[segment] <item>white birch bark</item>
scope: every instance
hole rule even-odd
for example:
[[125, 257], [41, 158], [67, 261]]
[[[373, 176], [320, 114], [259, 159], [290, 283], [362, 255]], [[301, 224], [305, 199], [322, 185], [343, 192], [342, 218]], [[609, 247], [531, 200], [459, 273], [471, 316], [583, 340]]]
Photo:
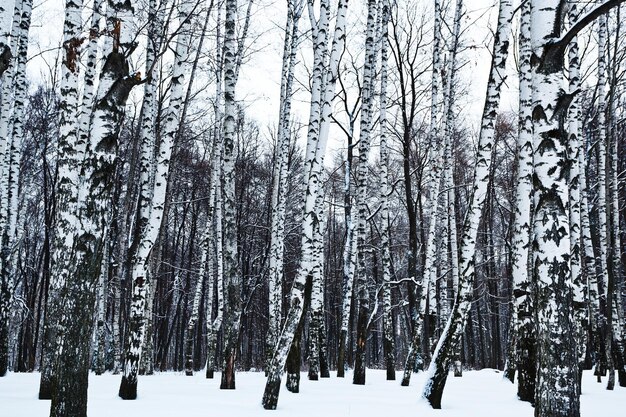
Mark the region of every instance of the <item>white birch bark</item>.
[[517, 145], [517, 175], [515, 213], [513, 229], [512, 273], [514, 289], [514, 304], [513, 313], [516, 317], [514, 333], [517, 340], [516, 357], [518, 376], [518, 398], [523, 401], [533, 402], [535, 389], [535, 346], [533, 308], [533, 287], [528, 265], [531, 231], [531, 210], [533, 159], [532, 90], [530, 28], [530, 4], [526, 3], [522, 7], [520, 23], [519, 46], [520, 77], [519, 114]]
[[382, 0], [380, 49], [381, 53], [379, 117], [380, 129], [380, 142], [379, 146], [380, 158], [380, 187], [381, 223], [380, 227], [381, 241], [381, 256], [383, 288], [383, 349], [385, 358], [386, 380], [395, 380], [395, 338], [394, 334], [391, 287], [391, 267], [389, 198], [390, 191], [389, 182], [389, 150], [387, 142], [387, 102], [388, 40], [388, 26], [391, 13], [391, 6], [388, 0]]
[[[6, 78], [11, 79], [13, 86], [13, 108], [6, 107], [2, 114], [0, 122], [3, 128], [8, 127], [4, 124], [5, 117], [10, 118], [7, 135], [0, 138], [4, 143], [4, 163], [1, 171], [0, 208], [2, 212], [0, 220], [1, 245], [0, 264], [0, 376], [4, 376], [7, 372], [8, 360], [8, 323], [15, 289], [14, 270], [15, 257], [11, 255], [16, 239], [19, 191], [19, 183], [24, 117], [28, 86], [26, 78], [26, 67], [28, 48], [28, 36], [30, 25], [32, 6], [32, 0], [25, 0], [19, 4], [19, 21], [14, 21], [15, 49], [17, 55], [11, 64]], [[7, 89], [3, 89], [3, 93], [8, 93]], [[17, 8], [14, 16], [18, 17]]]
[[615, 382], [615, 370], [613, 346], [614, 329], [613, 316], [613, 301], [614, 273], [609, 245], [612, 234], [609, 216], [611, 206], [610, 197], [607, 201], [607, 185], [610, 181], [607, 177], [607, 129], [606, 116], [607, 110], [606, 97], [607, 75], [607, 15], [601, 15], [598, 19], [598, 46], [597, 119], [597, 191], [598, 231], [599, 243], [600, 279], [599, 288], [601, 288], [600, 296], [601, 316], [601, 326], [604, 330], [605, 346], [604, 356], [605, 354], [608, 371], [607, 390], [613, 390]]
[[570, 253], [569, 194], [565, 164], [567, 157], [567, 134], [562, 128], [569, 103], [561, 98], [563, 93], [563, 57], [560, 51], [551, 56], [546, 46], [561, 35], [559, 24], [563, 16], [560, 1], [531, 1], [531, 43], [534, 54], [541, 57], [532, 61], [532, 101], [534, 169], [533, 276], [537, 286], [536, 295], [537, 369], [535, 399], [536, 414], [550, 416], [579, 416], [579, 399], [576, 384], [578, 376], [576, 347], [572, 325], [570, 292], [565, 289], [571, 285], [570, 264]]
[[[580, 124], [581, 116], [580, 105], [578, 95], [576, 95], [570, 105], [568, 115], [568, 157], [571, 162], [569, 180], [569, 203], [571, 256], [570, 261], [572, 289], [572, 306], [574, 310], [574, 321], [573, 325], [576, 333], [575, 341], [577, 345], [578, 363], [580, 377], [578, 381], [578, 388], [579, 392], [583, 366], [586, 354], [588, 321], [587, 312], [587, 306], [585, 300], [585, 286], [581, 266], [581, 247], [580, 168], [579, 164], [581, 148], [580, 144], [581, 130]], [[578, 40], [575, 36], [570, 42], [568, 53], [569, 90], [572, 94], [580, 89], [580, 63], [578, 53]], [[570, 0], [568, 15], [570, 27], [577, 20], [578, 14], [576, 3]]]
[[513, 3], [509, 0], [500, 0], [498, 26], [495, 35], [492, 62], [480, 132], [473, 186], [473, 190], [463, 228], [459, 266], [459, 285], [453, 308], [444, 330], [439, 340], [428, 371], [429, 375], [422, 393], [434, 408], [441, 408], [441, 398], [454, 353], [458, 349], [471, 302], [473, 282], [475, 274], [474, 256], [478, 226], [482, 215], [482, 210], [488, 187], [496, 116], [499, 103], [501, 87], [505, 79], [505, 65], [508, 54], [510, 28], [513, 14]]
[[309, 328], [309, 355], [308, 359], [309, 367], [308, 376], [309, 380], [318, 380], [320, 368], [320, 340], [321, 324], [324, 319], [324, 298], [323, 287], [324, 273], [323, 269], [324, 247], [323, 225], [324, 211], [324, 193], [321, 189], [316, 200], [316, 216], [319, 222], [314, 235], [315, 255], [317, 261], [312, 274], [312, 281]]
[[235, 28], [236, 24], [237, 0], [226, 0], [225, 4], [224, 71], [224, 99], [222, 183], [224, 211], [224, 238], [223, 242], [224, 288], [226, 301], [224, 311], [224, 367], [221, 380], [220, 389], [235, 389], [235, 365], [241, 314], [241, 297], [242, 279], [238, 264], [237, 251], [236, 211], [235, 190], [235, 162], [237, 155], [236, 137], [237, 111], [235, 98], [236, 82], [236, 61], [237, 57]]
[[74, 225], [77, 224], [78, 168], [80, 162], [76, 158], [76, 147], [78, 131], [75, 118], [78, 113], [79, 66], [78, 61], [80, 54], [82, 16], [83, 0], [65, 0], [65, 17], [63, 35], [63, 62], [61, 68], [58, 154], [57, 159], [56, 208], [52, 248], [48, 306], [44, 326], [43, 355], [39, 393], [39, 399], [51, 399], [53, 382], [53, 364], [58, 341], [64, 338], [59, 325], [60, 316], [63, 309], [61, 292], [65, 285], [69, 271], [67, 253], [74, 245]]
[[216, 89], [214, 109], [215, 117], [214, 136], [215, 148], [212, 171], [212, 181], [210, 193], [213, 197], [213, 205], [215, 221], [215, 261], [213, 275], [215, 276], [218, 305], [216, 319], [212, 318], [214, 294], [212, 280], [209, 286], [208, 292], [207, 315], [207, 351], [206, 378], [213, 378], [215, 367], [215, 358], [217, 338], [217, 333], [222, 324], [224, 308], [223, 261], [223, 216], [221, 192], [222, 188], [221, 182], [222, 140], [221, 135], [222, 111], [221, 107], [222, 87], [222, 75], [221, 28], [221, 8], [218, 4], [217, 15], [216, 44], [216, 59], [218, 63], [216, 71]]
[[369, 314], [369, 298], [366, 257], [367, 201], [368, 159], [372, 134], [372, 124], [374, 109], [374, 87], [377, 44], [375, 41], [377, 5], [376, 0], [369, 0], [365, 40], [365, 61], [363, 69], [361, 101], [361, 113], [358, 148], [359, 154], [356, 177], [356, 191], [358, 204], [357, 209], [356, 230], [357, 250], [356, 254], [357, 262], [356, 280], [355, 284], [358, 303], [357, 307], [357, 336], [353, 380], [353, 384], [364, 385], [366, 377], [366, 362], [367, 322]]

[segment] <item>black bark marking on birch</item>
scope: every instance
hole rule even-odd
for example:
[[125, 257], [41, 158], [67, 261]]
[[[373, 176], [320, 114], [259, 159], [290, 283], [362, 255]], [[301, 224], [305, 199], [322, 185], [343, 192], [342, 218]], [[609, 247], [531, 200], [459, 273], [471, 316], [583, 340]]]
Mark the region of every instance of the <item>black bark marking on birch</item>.
[[0, 77], [6, 71], [10, 64], [10, 62], [13, 57], [13, 56], [10, 49], [7, 45], [2, 45], [2, 50], [0, 53]]

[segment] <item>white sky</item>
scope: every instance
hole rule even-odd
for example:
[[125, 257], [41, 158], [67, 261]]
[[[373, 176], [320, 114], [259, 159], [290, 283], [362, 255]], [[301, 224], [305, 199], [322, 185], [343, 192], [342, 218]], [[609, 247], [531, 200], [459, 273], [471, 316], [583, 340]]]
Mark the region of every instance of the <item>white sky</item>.
[[[248, 115], [259, 122], [263, 134], [267, 134], [269, 126], [273, 126], [277, 123], [283, 36], [282, 29], [286, 14], [286, 0], [255, 0], [250, 38], [254, 38], [254, 51], [243, 64], [237, 90], [237, 98], [246, 106]], [[490, 53], [493, 29], [497, 18], [497, 0], [465, 0], [467, 15], [463, 23], [464, 27], [470, 26], [464, 34], [462, 43], [469, 48], [459, 58], [468, 63], [461, 69], [459, 76], [468, 85], [468, 96], [459, 99], [460, 112], [468, 124], [476, 130], [482, 110], [491, 57]], [[53, 77], [58, 48], [61, 42], [63, 18], [63, 0], [35, 0], [29, 55], [31, 59], [28, 66], [29, 78], [35, 83], [43, 79], [49, 80]], [[348, 49], [356, 55], [362, 48], [362, 34], [364, 30], [365, 0], [350, 0], [349, 15]], [[308, 93], [301, 87], [295, 96], [293, 110], [295, 119], [305, 124], [308, 119]], [[507, 88], [503, 92], [502, 109], [507, 110], [515, 109], [517, 98], [517, 78], [511, 75]], [[302, 43], [300, 54], [299, 79], [303, 84], [307, 78], [303, 63], [311, 61], [311, 45], [308, 39]], [[332, 128], [327, 163], [332, 161], [332, 152], [342, 148], [344, 137], [339, 128]], [[433, 0], [405, 0], [420, 5], [427, 14]], [[300, 24], [302, 30], [309, 30], [308, 16], [305, 11]], [[205, 42], [207, 53], [213, 54], [214, 43], [212, 39]], [[432, 27], [427, 27], [425, 36], [428, 40], [432, 38]], [[425, 53], [430, 54], [430, 45], [425, 45]], [[448, 19], [452, 20], [453, 10], [451, 5]], [[84, 18], [87, 23], [90, 15], [86, 11]], [[244, 1], [239, 0], [244, 14]], [[213, 91], [209, 88], [206, 93], [210, 96]], [[427, 18], [428, 25], [433, 20]]]

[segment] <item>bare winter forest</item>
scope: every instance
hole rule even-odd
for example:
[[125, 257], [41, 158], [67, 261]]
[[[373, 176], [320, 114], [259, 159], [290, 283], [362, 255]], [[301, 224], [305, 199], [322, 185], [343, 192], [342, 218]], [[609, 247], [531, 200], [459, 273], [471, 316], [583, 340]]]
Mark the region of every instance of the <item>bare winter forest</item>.
[[[298, 416], [395, 415], [579, 417], [620, 413], [626, 403], [626, 8], [614, 0], [0, 0], [0, 416], [74, 417], [114, 415], [143, 416], [266, 415], [274, 409]], [[174, 414], [159, 404], [177, 402]]]

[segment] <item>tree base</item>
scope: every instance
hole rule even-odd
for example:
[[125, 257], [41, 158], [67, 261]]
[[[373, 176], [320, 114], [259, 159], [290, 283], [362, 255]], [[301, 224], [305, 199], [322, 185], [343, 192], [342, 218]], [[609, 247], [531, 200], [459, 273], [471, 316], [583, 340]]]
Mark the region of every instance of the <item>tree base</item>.
[[287, 376], [286, 382], [286, 386], [287, 390], [293, 393], [299, 393], [299, 383], [300, 377], [299, 373], [288, 373]]
[[262, 404], [264, 409], [269, 410], [275, 410], [277, 407], [278, 398], [280, 390], [281, 379], [279, 375], [273, 375], [271, 373], [267, 380], [262, 400]]
[[212, 369], [207, 369], [205, 375], [206, 379], [213, 379], [214, 377], [214, 370]]
[[137, 397], [137, 381], [130, 382], [129, 378], [123, 375], [118, 395], [121, 398], [125, 400], [135, 400]]
[[38, 398], [41, 400], [50, 400], [52, 399], [51, 390], [51, 385], [50, 381], [43, 381], [43, 379], [40, 383]]

